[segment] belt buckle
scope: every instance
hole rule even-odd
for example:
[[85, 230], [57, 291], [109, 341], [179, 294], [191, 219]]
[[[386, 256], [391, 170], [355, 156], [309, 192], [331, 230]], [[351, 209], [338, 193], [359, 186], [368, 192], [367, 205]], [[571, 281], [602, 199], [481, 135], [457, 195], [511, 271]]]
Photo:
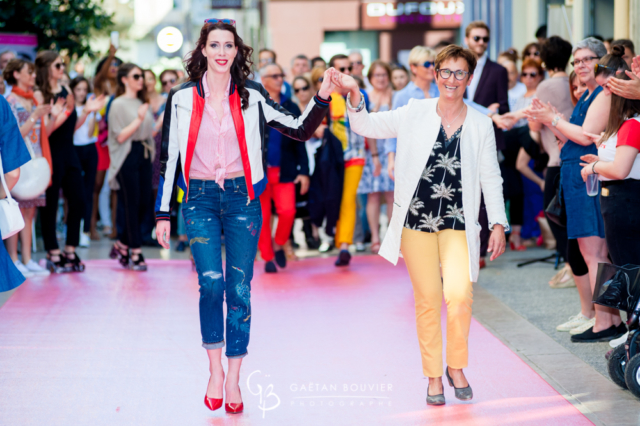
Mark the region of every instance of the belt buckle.
[[601, 189], [601, 194], [603, 197], [607, 197], [609, 196], [609, 192], [610, 192], [608, 188], [604, 187], [602, 188]]

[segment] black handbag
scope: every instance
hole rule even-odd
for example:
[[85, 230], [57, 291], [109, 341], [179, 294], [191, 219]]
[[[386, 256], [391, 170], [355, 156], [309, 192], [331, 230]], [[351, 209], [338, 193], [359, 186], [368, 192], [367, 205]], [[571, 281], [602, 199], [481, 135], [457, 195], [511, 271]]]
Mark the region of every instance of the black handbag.
[[640, 298], [640, 266], [628, 264], [623, 266], [618, 266], [611, 264], [599, 263], [596, 282], [593, 295], [593, 302], [600, 305], [613, 308], [631, 313], [637, 305]]
[[545, 210], [547, 218], [559, 226], [566, 227], [567, 219], [565, 207], [563, 201], [562, 193], [560, 185], [560, 175], [558, 175], [555, 180], [556, 186], [556, 193]]

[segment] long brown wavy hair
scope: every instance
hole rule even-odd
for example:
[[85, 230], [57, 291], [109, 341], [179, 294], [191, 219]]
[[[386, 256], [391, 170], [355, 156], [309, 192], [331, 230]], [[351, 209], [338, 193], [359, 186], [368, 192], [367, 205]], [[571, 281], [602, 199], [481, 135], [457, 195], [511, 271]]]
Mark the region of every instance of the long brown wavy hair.
[[36, 87], [42, 92], [44, 99], [44, 103], [47, 104], [54, 98], [50, 84], [50, 75], [49, 70], [51, 65], [59, 56], [58, 52], [50, 50], [46, 51], [42, 51], [37, 54], [35, 62], [36, 72]]
[[127, 77], [130, 71], [134, 69], [139, 69], [142, 75], [143, 82], [142, 89], [137, 92], [137, 98], [141, 100], [144, 104], [148, 102], [148, 97], [146, 89], [146, 85], [144, 83], [144, 73], [142, 68], [133, 63], [125, 63], [118, 66], [117, 79], [117, 88], [115, 96], [116, 98], [122, 95], [127, 91], [122, 80], [123, 78]]
[[202, 28], [195, 49], [188, 54], [184, 62], [187, 73], [189, 77], [189, 81], [196, 82], [202, 78], [208, 67], [207, 58], [201, 53], [205, 47], [209, 33], [214, 30], [223, 30], [231, 32], [234, 37], [234, 43], [238, 48], [238, 52], [234, 60], [230, 70], [233, 82], [236, 86], [242, 102], [242, 109], [248, 108], [249, 93], [245, 86], [246, 81], [252, 73], [251, 68], [253, 64], [251, 57], [253, 53], [253, 48], [244, 44], [243, 40], [238, 35], [236, 29], [233, 25], [218, 22], [214, 24], [206, 23]]
[[[640, 113], [640, 101], [623, 98], [613, 93], [611, 95], [611, 105], [609, 119], [602, 137], [599, 143], [607, 140], [612, 136], [617, 133], [624, 122], [629, 119]], [[605, 56], [599, 61], [599, 65], [605, 66], [608, 68], [598, 68], [596, 76], [602, 75], [623, 80], [631, 80], [624, 71], [630, 70], [627, 64], [623, 59], [624, 51], [624, 46], [618, 45], [614, 45], [612, 49], [611, 53]], [[615, 72], [621, 70], [623, 72]]]

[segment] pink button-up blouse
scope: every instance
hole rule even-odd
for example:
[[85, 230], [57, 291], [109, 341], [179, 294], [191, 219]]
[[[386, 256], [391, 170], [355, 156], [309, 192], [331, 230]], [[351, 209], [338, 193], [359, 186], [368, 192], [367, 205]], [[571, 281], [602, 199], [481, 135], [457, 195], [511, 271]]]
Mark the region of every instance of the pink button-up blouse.
[[207, 82], [207, 71], [201, 80], [205, 96], [205, 106], [189, 173], [191, 178], [207, 180], [214, 180], [220, 187], [224, 189], [224, 179], [232, 174], [237, 176], [243, 172], [243, 168], [240, 150], [229, 103], [229, 95], [231, 84], [231, 79], [226, 90], [223, 106], [224, 113], [220, 121], [214, 109], [209, 103], [210, 92]]

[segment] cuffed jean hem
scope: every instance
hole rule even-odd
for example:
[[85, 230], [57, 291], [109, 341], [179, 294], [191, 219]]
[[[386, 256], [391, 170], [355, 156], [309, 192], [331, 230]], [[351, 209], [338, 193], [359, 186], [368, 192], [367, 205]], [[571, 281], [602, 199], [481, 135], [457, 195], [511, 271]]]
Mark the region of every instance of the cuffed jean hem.
[[243, 358], [247, 356], [248, 354], [248, 352], [243, 353], [245, 354], [235, 355], [231, 355], [225, 354], [226, 357], [230, 359], [241, 358]]
[[222, 348], [225, 346], [225, 342], [223, 339], [222, 341], [214, 343], [204, 343], [202, 344], [203, 348], [207, 349], [208, 350], [213, 350], [217, 349]]

